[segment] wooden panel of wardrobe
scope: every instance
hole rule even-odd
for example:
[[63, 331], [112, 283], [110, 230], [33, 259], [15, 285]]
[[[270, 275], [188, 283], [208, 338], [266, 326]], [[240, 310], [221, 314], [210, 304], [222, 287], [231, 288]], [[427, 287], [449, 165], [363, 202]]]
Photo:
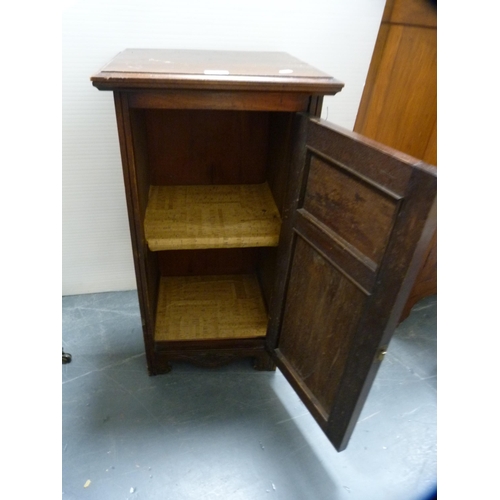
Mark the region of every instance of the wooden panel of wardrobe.
[[[435, 1], [425, 0], [388, 0], [384, 12], [356, 121], [354, 131], [437, 166], [437, 10]], [[437, 235], [435, 234], [429, 246], [425, 260], [400, 319], [406, 318], [415, 304], [423, 297], [437, 293]]]

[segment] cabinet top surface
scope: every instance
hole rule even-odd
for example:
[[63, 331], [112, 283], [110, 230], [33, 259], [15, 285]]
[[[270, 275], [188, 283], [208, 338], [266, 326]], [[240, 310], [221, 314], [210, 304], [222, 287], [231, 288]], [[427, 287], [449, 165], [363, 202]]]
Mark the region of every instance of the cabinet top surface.
[[169, 89], [188, 88], [238, 90], [265, 90], [314, 92], [320, 94], [334, 94], [342, 89], [344, 83], [286, 53], [280, 52], [213, 51], [205, 50], [134, 49], [133, 49], [126, 49], [116, 56], [102, 68], [100, 72], [91, 77], [93, 84], [101, 90], [107, 90], [161, 88]]

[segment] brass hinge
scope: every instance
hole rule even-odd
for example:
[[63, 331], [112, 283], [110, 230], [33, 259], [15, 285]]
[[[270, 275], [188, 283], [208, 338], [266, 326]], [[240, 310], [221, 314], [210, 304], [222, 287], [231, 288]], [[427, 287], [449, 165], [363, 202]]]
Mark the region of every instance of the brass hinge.
[[376, 360], [382, 362], [387, 352], [387, 350], [388, 346], [384, 346], [380, 348], [379, 349], [376, 356]]

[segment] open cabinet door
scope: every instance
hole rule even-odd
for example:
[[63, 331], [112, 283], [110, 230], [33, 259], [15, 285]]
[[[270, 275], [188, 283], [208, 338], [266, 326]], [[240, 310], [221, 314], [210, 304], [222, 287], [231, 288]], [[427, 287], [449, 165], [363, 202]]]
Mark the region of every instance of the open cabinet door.
[[436, 224], [436, 171], [433, 167], [322, 120], [297, 114], [292, 162], [292, 177], [279, 252], [279, 278], [274, 294], [268, 339], [268, 346], [276, 362], [338, 451], [345, 449], [413, 283]]

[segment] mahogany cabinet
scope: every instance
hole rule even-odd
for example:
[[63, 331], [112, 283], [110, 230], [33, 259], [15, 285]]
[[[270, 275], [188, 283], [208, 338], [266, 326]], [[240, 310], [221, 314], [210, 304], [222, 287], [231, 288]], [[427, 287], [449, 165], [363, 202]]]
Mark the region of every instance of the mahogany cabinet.
[[336, 448], [341, 451], [346, 445], [409, 293], [435, 226], [436, 169], [319, 118], [323, 96], [336, 94], [344, 84], [284, 53], [269, 53], [148, 49], [129, 49], [120, 53], [90, 80], [100, 90], [113, 90], [148, 370], [153, 375], [168, 372], [176, 359], [213, 367], [241, 357], [254, 358], [256, 369], [271, 370], [279, 367]]

